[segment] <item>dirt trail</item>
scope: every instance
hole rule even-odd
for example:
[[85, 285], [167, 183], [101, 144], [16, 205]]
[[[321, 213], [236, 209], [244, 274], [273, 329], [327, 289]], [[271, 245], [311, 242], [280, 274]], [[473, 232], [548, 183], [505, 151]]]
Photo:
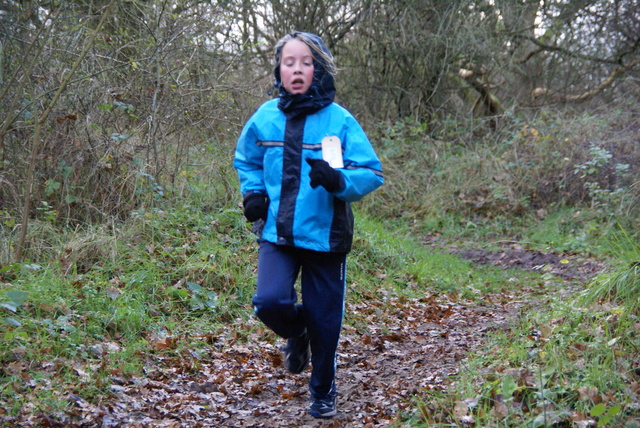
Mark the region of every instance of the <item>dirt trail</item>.
[[604, 263], [589, 259], [574, 253], [566, 254], [546, 253], [524, 249], [520, 244], [510, 244], [499, 250], [489, 251], [478, 248], [469, 248], [461, 250], [455, 249], [450, 250], [451, 254], [456, 254], [465, 259], [484, 264], [490, 264], [501, 267], [528, 270], [537, 270], [552, 274], [567, 280], [587, 281], [596, 275], [606, 267]]
[[[308, 370], [300, 375], [290, 375], [284, 370], [280, 351], [255, 319], [237, 328], [255, 332], [247, 343], [237, 343], [233, 337], [217, 338], [205, 355], [186, 355], [179, 358], [170, 358], [159, 355], [149, 359], [146, 379], [113, 379], [114, 383], [108, 386], [115, 394], [114, 399], [100, 406], [93, 405], [75, 396], [69, 396], [75, 403], [74, 415], [82, 421], [74, 426], [133, 427], [372, 427], [391, 425], [401, 412], [410, 412], [414, 407], [411, 402], [412, 394], [425, 389], [440, 390], [445, 389], [450, 376], [457, 373], [466, 353], [478, 345], [487, 331], [504, 325], [511, 318], [504, 304], [497, 303], [482, 307], [438, 301], [431, 295], [421, 299], [411, 300], [391, 296], [384, 302], [369, 302], [365, 305], [349, 305], [347, 311], [367, 319], [366, 334], [357, 334], [353, 327], [345, 327], [339, 350], [338, 384], [339, 388], [339, 413], [333, 420], [316, 420], [306, 414]], [[382, 306], [396, 308], [393, 312], [382, 312]]]
[[[413, 395], [422, 390], [446, 390], [451, 377], [464, 367], [464, 359], [468, 352], [480, 345], [488, 331], [508, 326], [519, 309], [517, 295], [487, 295], [483, 304], [448, 301], [445, 296], [426, 295], [419, 299], [408, 299], [392, 295], [380, 299], [373, 296], [361, 304], [347, 304], [347, 317], [365, 321], [356, 328], [348, 326], [344, 328], [339, 350], [338, 369], [338, 415], [330, 420], [316, 420], [306, 414], [308, 370], [299, 375], [289, 375], [283, 368], [280, 346], [255, 318], [231, 330], [201, 338], [210, 345], [203, 351], [161, 352], [149, 356], [145, 376], [138, 379], [112, 377], [112, 384], [103, 386], [114, 393], [113, 399], [98, 405], [87, 402], [73, 394], [67, 394], [74, 406], [70, 415], [39, 416], [39, 426], [126, 427], [376, 427], [393, 425], [400, 415], [414, 411]], [[534, 253], [512, 247], [507, 251], [491, 253], [478, 249], [454, 251], [462, 257], [478, 262], [523, 269], [544, 269], [560, 278], [582, 280], [595, 274], [602, 266], [573, 257]], [[252, 332], [248, 338], [237, 332]], [[35, 426], [27, 423], [17, 426]]]

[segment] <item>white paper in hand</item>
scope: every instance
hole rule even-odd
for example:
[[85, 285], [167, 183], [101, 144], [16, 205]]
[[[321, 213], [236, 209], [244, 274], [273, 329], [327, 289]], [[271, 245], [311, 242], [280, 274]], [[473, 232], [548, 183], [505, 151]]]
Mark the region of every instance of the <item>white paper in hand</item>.
[[335, 136], [328, 136], [323, 138], [321, 142], [322, 150], [322, 156], [324, 160], [328, 162], [331, 167], [336, 168], [344, 168], [341, 143], [339, 138]]

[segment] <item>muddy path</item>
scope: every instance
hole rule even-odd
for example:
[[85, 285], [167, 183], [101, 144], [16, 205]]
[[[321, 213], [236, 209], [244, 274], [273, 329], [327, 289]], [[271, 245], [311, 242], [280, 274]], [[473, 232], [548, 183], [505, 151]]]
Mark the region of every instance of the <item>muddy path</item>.
[[381, 301], [371, 301], [361, 305], [348, 305], [347, 311], [367, 320], [367, 325], [358, 328], [359, 334], [354, 327], [345, 327], [339, 348], [338, 385], [338, 415], [330, 420], [316, 420], [306, 414], [308, 370], [299, 375], [290, 375], [284, 370], [278, 342], [253, 319], [236, 329], [254, 332], [240, 341], [233, 332], [208, 339], [212, 342], [205, 353], [183, 351], [179, 357], [159, 353], [149, 357], [144, 379], [112, 377], [113, 384], [104, 386], [113, 391], [113, 399], [98, 405], [89, 403], [72, 394], [68, 394], [74, 408], [69, 426], [133, 427], [372, 427], [392, 425], [402, 413], [413, 412], [412, 396], [420, 390], [445, 390], [450, 377], [459, 371], [466, 354], [481, 343], [486, 332], [506, 325], [516, 309], [502, 298], [485, 306], [467, 306], [463, 303], [438, 300], [433, 296], [412, 300], [391, 296]]
[[525, 249], [521, 244], [505, 244], [500, 250], [489, 251], [479, 248], [449, 249], [449, 253], [456, 254], [462, 258], [482, 264], [490, 264], [508, 269], [539, 271], [552, 274], [565, 280], [581, 282], [586, 282], [606, 268], [606, 264], [600, 261], [593, 260], [576, 253], [548, 253]]
[[[112, 399], [101, 403], [89, 403], [71, 392], [65, 392], [73, 408], [69, 414], [41, 416], [33, 415], [18, 426], [147, 427], [370, 427], [393, 426], [404, 415], [414, 412], [416, 407], [411, 398], [418, 392], [446, 390], [451, 378], [464, 368], [465, 355], [482, 344], [488, 332], [509, 326], [521, 307], [519, 296], [503, 294], [487, 295], [483, 303], [446, 300], [446, 296], [426, 295], [416, 300], [390, 294], [382, 298], [371, 296], [359, 305], [347, 302], [346, 313], [359, 323], [357, 328], [347, 322], [342, 334], [338, 362], [338, 416], [329, 420], [317, 420], [305, 414], [308, 401], [307, 385], [309, 370], [299, 375], [289, 375], [283, 367], [280, 349], [284, 342], [278, 340], [254, 318], [214, 334], [208, 333], [200, 338], [207, 346], [197, 349], [180, 348], [180, 338], [148, 356], [144, 376], [133, 378], [114, 374], [109, 385], [102, 386], [112, 391]], [[603, 266], [575, 256], [537, 253], [518, 248], [508, 248], [503, 251], [489, 252], [480, 249], [450, 250], [462, 257], [480, 263], [490, 263], [501, 267], [536, 270], [542, 269], [558, 277], [559, 281], [582, 281], [596, 274]]]

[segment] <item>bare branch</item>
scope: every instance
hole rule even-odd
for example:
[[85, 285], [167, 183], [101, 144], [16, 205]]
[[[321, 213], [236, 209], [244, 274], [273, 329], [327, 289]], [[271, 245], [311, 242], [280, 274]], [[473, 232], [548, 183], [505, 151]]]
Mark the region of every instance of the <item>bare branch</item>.
[[584, 92], [580, 94], [572, 95], [564, 95], [556, 94], [552, 96], [553, 99], [561, 101], [576, 102], [583, 101], [592, 97], [598, 94], [608, 87], [618, 78], [640, 64], [640, 57], [637, 58], [626, 65], [627, 66], [617, 68], [611, 72], [611, 73], [606, 79], [593, 89]]
[[619, 59], [615, 58], [603, 58], [590, 55], [585, 55], [575, 51], [555, 45], [552, 45], [541, 42], [538, 38], [522, 35], [514, 35], [515, 38], [527, 40], [533, 43], [540, 48], [529, 53], [523, 58], [518, 61], [520, 63], [524, 63], [541, 51], [548, 51], [559, 52], [569, 57], [598, 63], [609, 64], [619, 64]]

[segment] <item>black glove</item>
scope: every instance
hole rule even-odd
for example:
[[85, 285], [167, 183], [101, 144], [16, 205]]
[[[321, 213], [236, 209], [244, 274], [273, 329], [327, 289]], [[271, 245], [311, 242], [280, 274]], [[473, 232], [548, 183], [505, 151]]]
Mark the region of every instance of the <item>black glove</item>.
[[344, 188], [344, 179], [341, 173], [329, 165], [329, 163], [322, 159], [316, 159], [306, 158], [307, 162], [312, 168], [309, 174], [311, 181], [311, 187], [315, 188], [321, 185], [330, 193], [334, 193], [339, 191]]
[[244, 214], [249, 222], [254, 222], [260, 219], [266, 220], [268, 208], [268, 203], [266, 198], [264, 194], [252, 192], [247, 194], [244, 198], [243, 202], [244, 210]]

